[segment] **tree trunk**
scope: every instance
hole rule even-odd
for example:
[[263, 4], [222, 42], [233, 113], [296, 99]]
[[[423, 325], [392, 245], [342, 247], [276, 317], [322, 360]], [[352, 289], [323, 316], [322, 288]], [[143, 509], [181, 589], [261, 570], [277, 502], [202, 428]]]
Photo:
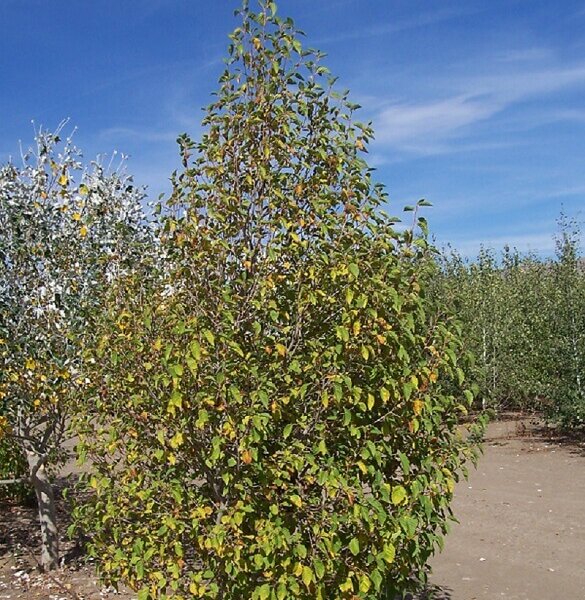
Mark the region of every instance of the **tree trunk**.
[[38, 506], [42, 545], [40, 565], [44, 571], [57, 569], [59, 561], [59, 545], [56, 515], [56, 508], [53, 488], [47, 476], [44, 463], [44, 457], [29, 451], [27, 455], [31, 483], [35, 491]]

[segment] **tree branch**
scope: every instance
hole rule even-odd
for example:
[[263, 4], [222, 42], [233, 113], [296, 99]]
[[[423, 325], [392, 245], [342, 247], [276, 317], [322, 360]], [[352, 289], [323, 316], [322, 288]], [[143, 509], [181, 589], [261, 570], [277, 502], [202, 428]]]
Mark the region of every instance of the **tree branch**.
[[0, 480], [0, 485], [9, 485], [21, 483], [25, 483], [30, 482], [30, 478], [28, 477], [22, 477], [20, 478], [8, 479], [4, 480]]

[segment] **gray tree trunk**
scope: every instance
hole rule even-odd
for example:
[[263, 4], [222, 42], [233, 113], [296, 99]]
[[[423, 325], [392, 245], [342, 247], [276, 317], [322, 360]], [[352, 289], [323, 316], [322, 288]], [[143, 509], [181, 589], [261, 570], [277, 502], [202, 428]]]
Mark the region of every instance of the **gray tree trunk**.
[[26, 451], [31, 483], [35, 491], [38, 504], [39, 519], [40, 523], [42, 547], [40, 563], [43, 570], [47, 571], [57, 569], [59, 562], [59, 545], [54, 492], [53, 487], [48, 478], [45, 468], [44, 457], [31, 451]]

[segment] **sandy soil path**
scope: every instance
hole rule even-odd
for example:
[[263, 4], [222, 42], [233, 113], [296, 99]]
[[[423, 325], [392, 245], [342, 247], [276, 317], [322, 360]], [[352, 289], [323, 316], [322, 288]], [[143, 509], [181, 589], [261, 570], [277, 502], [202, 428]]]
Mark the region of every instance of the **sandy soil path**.
[[455, 525], [446, 540], [444, 551], [433, 560], [432, 583], [441, 587], [436, 598], [458, 600], [495, 599], [518, 600], [585, 600], [585, 444], [565, 444], [532, 430], [529, 423], [522, 436], [517, 435], [517, 422], [496, 422], [489, 426], [483, 454], [476, 470], [471, 470], [469, 480], [458, 483], [453, 509], [460, 523]]

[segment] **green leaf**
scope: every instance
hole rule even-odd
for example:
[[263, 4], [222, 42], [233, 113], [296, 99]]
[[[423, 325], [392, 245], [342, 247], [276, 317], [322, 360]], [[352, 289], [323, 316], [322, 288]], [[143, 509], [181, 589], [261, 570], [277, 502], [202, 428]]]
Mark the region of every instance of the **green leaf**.
[[325, 566], [321, 560], [315, 559], [313, 563], [314, 570], [316, 575], [319, 580], [323, 579], [323, 578], [325, 574]]
[[400, 517], [399, 521], [402, 527], [409, 538], [414, 538], [418, 524], [417, 518], [407, 515], [403, 515], [405, 516]]
[[359, 555], [360, 550], [360, 546], [358, 538], [353, 537], [348, 546], [349, 549], [351, 553], [355, 556]]
[[370, 575], [370, 579], [374, 585], [376, 591], [380, 591], [381, 585], [383, 581], [383, 578], [379, 570], [375, 569]]
[[381, 554], [382, 558], [389, 564], [393, 563], [395, 559], [396, 550], [393, 544], [388, 543], [384, 545], [384, 548]]
[[213, 347], [215, 346], [215, 337], [213, 333], [209, 330], [207, 329], [202, 332], [204, 336], [210, 345]]
[[196, 360], [201, 360], [201, 346], [198, 341], [194, 340], [189, 344], [189, 349]]
[[242, 395], [240, 391], [237, 386], [233, 385], [231, 385], [229, 389], [231, 395], [236, 402], [241, 402], [242, 400]]
[[266, 600], [270, 597], [271, 589], [269, 584], [265, 583], [259, 588], [257, 588], [257, 592], [258, 596], [257, 597], [261, 600]]
[[349, 272], [356, 278], [358, 277], [359, 273], [359, 269], [358, 265], [354, 263], [350, 263], [348, 267]]

